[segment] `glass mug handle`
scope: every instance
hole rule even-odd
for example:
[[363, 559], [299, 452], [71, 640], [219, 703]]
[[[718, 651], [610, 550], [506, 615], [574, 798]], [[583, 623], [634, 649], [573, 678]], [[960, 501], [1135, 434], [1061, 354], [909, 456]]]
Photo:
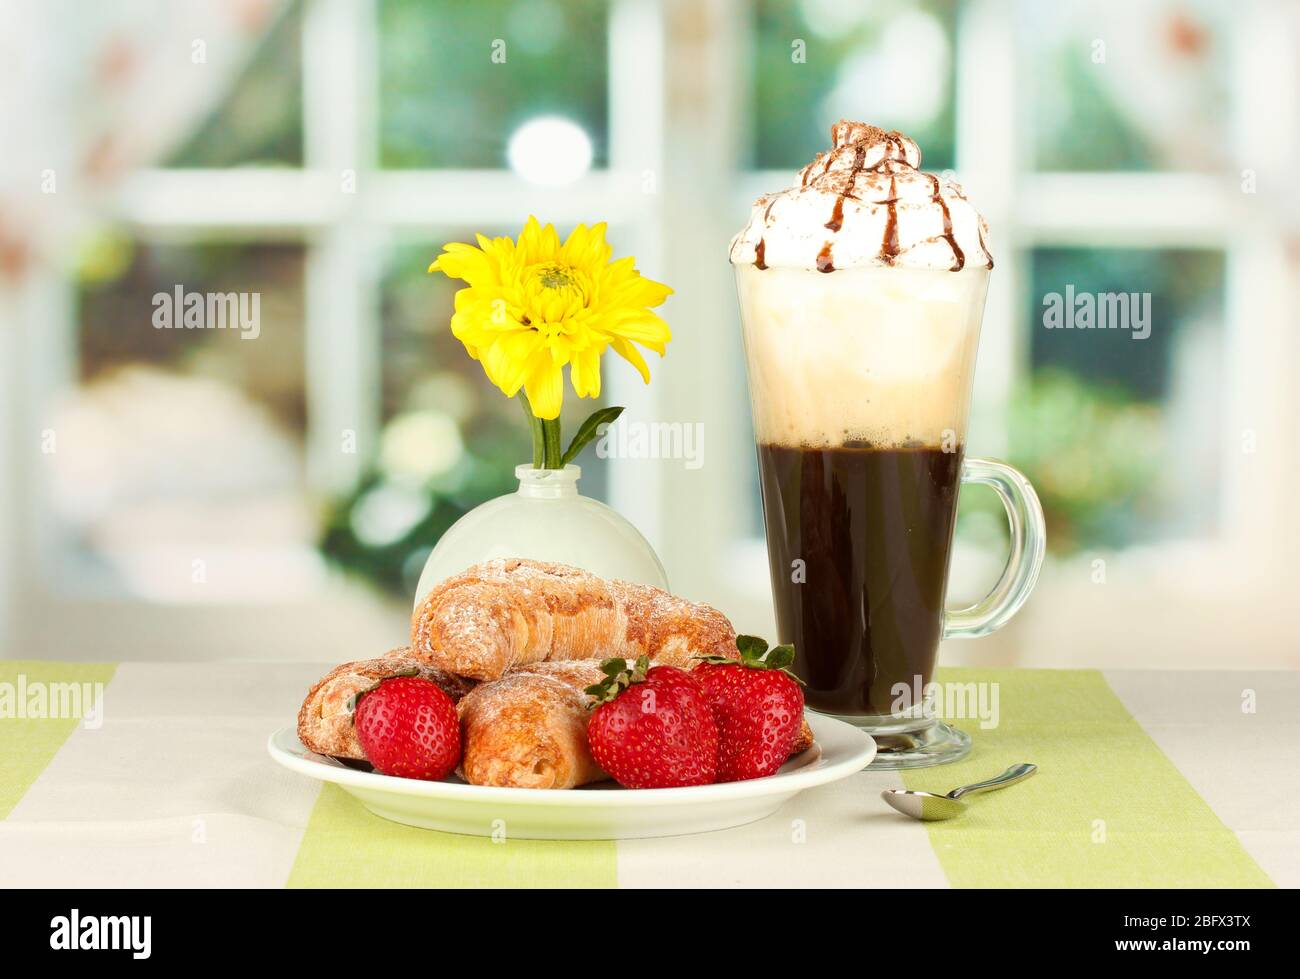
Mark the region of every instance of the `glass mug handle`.
[[1044, 514], [1036, 492], [1026, 477], [1011, 466], [988, 460], [973, 458], [964, 461], [962, 482], [989, 486], [997, 493], [1006, 511], [1010, 529], [1010, 554], [1000, 579], [984, 599], [966, 608], [945, 611], [943, 638], [977, 638], [993, 633], [1007, 623], [1023, 605], [1037, 581], [1045, 555], [1046, 533]]

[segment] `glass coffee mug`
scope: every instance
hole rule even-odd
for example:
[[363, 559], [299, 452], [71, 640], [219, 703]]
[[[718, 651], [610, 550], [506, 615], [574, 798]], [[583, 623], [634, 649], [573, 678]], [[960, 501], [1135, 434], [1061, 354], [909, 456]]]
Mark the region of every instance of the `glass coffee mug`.
[[[970, 751], [970, 737], [936, 717], [931, 685], [941, 639], [985, 636], [1004, 625], [1023, 604], [1039, 576], [1045, 548], [1044, 514], [1032, 486], [1018, 471], [1001, 463], [963, 457], [971, 391], [989, 271], [981, 268], [952, 272], [874, 266], [830, 272], [736, 266], [779, 642], [793, 644], [808, 707], [863, 727], [879, 744], [875, 768], [921, 767], [956, 760]], [[1010, 523], [1011, 553], [1000, 579], [986, 598], [965, 610], [945, 609], [949, 561], [961, 484], [987, 484], [1001, 497]]]

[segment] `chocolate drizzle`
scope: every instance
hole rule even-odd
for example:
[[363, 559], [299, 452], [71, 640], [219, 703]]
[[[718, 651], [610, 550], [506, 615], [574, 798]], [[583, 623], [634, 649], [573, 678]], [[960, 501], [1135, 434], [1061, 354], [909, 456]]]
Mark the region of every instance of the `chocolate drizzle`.
[[900, 247], [898, 235], [897, 198], [896, 175], [891, 170], [890, 177], [889, 195], [886, 203], [887, 209], [887, 215], [882, 242], [881, 253], [887, 264], [892, 265], [900, 252]]
[[943, 236], [953, 250], [954, 262], [950, 270], [959, 271], [964, 267], [965, 261], [964, 253], [958, 244], [953, 233], [953, 226], [949, 208], [941, 193], [940, 181], [936, 175], [930, 174], [933, 190], [932, 200], [938, 204], [941, 210], [944, 230]]
[[826, 222], [825, 227], [833, 232], [837, 232], [841, 229], [843, 221], [843, 210], [845, 195], [841, 193], [836, 199], [832, 212], [830, 220]]
[[816, 263], [818, 272], [828, 273], [836, 270], [832, 260], [832, 242], [828, 240], [824, 244], [817, 256]]
[[[838, 232], [843, 226], [843, 211], [845, 198], [852, 196], [846, 190], [838, 195], [834, 204], [830, 220], [826, 222], [825, 227], [833, 232]], [[866, 145], [860, 142], [855, 145], [855, 152], [854, 161], [848, 179], [848, 185], [852, 187], [856, 178], [864, 169]]]
[[768, 268], [765, 262], [765, 239], [760, 239], [756, 246], [754, 266], [760, 270], [764, 270]]

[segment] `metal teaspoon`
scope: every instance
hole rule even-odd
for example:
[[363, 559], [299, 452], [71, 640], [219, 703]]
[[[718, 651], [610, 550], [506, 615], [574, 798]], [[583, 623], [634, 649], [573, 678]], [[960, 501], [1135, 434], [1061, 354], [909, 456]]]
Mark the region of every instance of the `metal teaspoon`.
[[945, 795], [921, 791], [889, 789], [882, 792], [882, 798], [897, 811], [920, 820], [933, 821], [950, 819], [963, 813], [968, 806], [958, 799], [964, 796], [997, 790], [1027, 779], [1037, 772], [1037, 766], [1030, 763], [1021, 763], [1011, 767], [994, 778], [957, 788]]

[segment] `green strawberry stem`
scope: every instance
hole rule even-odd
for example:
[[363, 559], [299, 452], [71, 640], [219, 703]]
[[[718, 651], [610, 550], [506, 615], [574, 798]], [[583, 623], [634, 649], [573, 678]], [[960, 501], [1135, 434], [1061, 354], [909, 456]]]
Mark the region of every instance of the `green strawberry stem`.
[[584, 692], [593, 699], [587, 706], [592, 709], [604, 703], [612, 702], [626, 689], [634, 684], [644, 682], [649, 668], [648, 656], [641, 655], [629, 670], [627, 660], [619, 658], [608, 658], [601, 663], [601, 670], [606, 675], [602, 681], [585, 688]]
[[693, 657], [706, 663], [740, 665], [746, 668], [776, 670], [785, 674], [803, 686], [805, 682], [789, 669], [794, 660], [795, 650], [792, 644], [782, 644], [769, 649], [766, 641], [759, 637], [739, 634], [736, 641], [737, 648], [740, 653], [740, 660], [716, 654]]

